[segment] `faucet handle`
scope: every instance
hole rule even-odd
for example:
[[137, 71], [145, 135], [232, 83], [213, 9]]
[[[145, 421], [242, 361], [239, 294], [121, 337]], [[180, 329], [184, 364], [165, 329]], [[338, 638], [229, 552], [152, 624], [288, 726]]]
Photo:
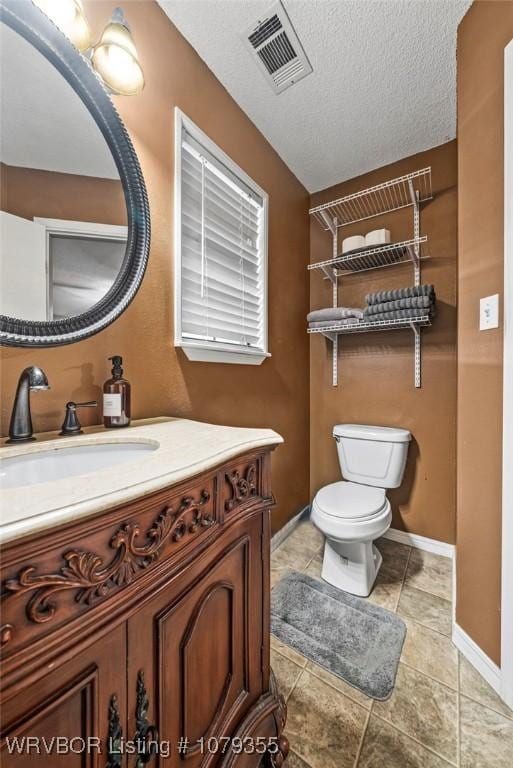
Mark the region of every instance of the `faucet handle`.
[[71, 401], [66, 404], [66, 412], [64, 421], [62, 425], [61, 431], [59, 434], [63, 436], [81, 434], [83, 431], [77, 415], [77, 408], [86, 407], [95, 407], [98, 405], [97, 401], [89, 401], [81, 403], [77, 403]]

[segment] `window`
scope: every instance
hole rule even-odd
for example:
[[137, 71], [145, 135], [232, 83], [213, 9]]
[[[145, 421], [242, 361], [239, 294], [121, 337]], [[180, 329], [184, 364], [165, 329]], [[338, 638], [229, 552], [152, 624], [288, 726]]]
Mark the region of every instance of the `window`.
[[216, 362], [260, 364], [269, 354], [267, 350], [267, 195], [199, 129], [177, 108], [175, 127], [175, 346], [181, 346], [189, 359]]

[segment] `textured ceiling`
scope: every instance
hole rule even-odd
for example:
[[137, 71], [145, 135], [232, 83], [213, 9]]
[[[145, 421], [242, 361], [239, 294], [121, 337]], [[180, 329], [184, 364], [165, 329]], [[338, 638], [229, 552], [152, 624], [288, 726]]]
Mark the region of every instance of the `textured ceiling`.
[[267, 83], [252, 56], [243, 45], [241, 34], [272, 6], [272, 0], [158, 0], [161, 7], [309, 191], [316, 191], [452, 139], [456, 134], [456, 27], [472, 0], [284, 0], [283, 4], [313, 66], [313, 73], [277, 96]]

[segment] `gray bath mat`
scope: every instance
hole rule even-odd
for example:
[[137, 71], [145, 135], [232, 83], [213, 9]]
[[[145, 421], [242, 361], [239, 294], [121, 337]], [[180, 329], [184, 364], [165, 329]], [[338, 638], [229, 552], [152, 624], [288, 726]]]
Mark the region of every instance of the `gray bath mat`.
[[386, 700], [393, 691], [397, 669], [406, 632], [405, 624], [399, 617], [388, 611], [304, 574], [291, 572], [273, 588], [271, 604], [271, 631], [282, 642], [296, 649], [303, 655], [374, 699]]

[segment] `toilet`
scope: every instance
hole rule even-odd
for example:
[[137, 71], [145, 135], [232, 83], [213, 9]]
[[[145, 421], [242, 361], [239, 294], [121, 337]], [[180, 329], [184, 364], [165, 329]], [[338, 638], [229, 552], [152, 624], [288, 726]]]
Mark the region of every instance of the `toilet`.
[[322, 573], [323, 580], [344, 591], [360, 596], [368, 596], [371, 590], [382, 562], [382, 556], [372, 541], [383, 535], [390, 527], [392, 516], [390, 503], [386, 496], [386, 489], [399, 487], [403, 478], [411, 432], [405, 429], [351, 424], [341, 424], [334, 427], [333, 432], [337, 445], [338, 458], [344, 480], [327, 485], [318, 491], [312, 503], [311, 520], [326, 537]]

